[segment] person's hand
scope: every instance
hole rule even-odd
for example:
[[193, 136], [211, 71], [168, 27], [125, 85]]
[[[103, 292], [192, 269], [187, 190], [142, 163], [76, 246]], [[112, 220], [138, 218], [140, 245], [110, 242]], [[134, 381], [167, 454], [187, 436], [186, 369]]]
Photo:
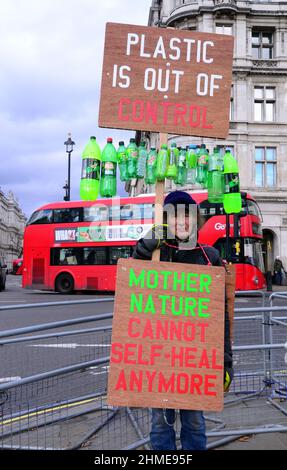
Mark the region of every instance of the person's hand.
[[167, 231], [168, 225], [166, 224], [154, 224], [144, 237], [144, 243], [147, 250], [151, 252], [161, 247], [162, 243], [166, 240], [167, 235]]

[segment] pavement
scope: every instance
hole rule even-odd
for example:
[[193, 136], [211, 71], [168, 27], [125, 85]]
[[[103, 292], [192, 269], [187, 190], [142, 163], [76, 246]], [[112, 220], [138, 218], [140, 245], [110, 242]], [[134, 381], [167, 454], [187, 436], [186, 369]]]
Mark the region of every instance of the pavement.
[[[99, 450], [111, 448], [121, 449], [138, 439], [138, 434], [132, 426], [126, 413], [120, 413], [106, 425], [102, 425], [110, 410], [104, 402], [102, 407], [96, 411], [87, 400], [79, 403], [76, 407], [71, 409], [75, 417], [63, 420], [71, 415], [65, 409], [61, 410], [55, 409], [53, 413], [58, 413], [60, 419], [52, 425], [48, 426], [48, 415], [44, 414], [45, 426], [38, 427], [42, 415], [37, 416], [37, 426], [33, 427], [26, 437], [23, 431], [20, 435], [21, 446], [30, 445], [40, 446], [43, 440], [48, 448], [69, 448], [86, 436], [85, 446], [81, 450]], [[224, 429], [229, 428], [240, 430], [253, 429], [257, 426], [265, 427], [264, 431], [268, 431], [268, 427], [287, 426], [287, 399], [282, 398], [273, 400], [272, 405], [265, 396], [250, 400], [244, 400], [234, 409], [226, 407], [221, 418], [224, 423]], [[83, 305], [79, 308], [59, 307], [54, 310], [48, 309], [39, 310], [35, 308], [30, 311], [4, 311], [0, 312], [1, 321], [6, 329], [70, 318], [91, 314], [90, 308]], [[223, 437], [213, 438], [216, 450], [287, 450], [287, 431], [258, 433], [231, 437], [229, 442]], [[60, 348], [48, 348], [46, 343], [42, 348], [31, 348], [35, 354], [35, 363], [39, 364], [46, 369], [46, 361], [52, 368], [54, 358], [58, 366], [73, 359], [72, 355], [82, 350], [86, 357], [95, 340], [88, 338], [85, 345], [77, 336], [76, 339], [61, 340], [65, 346]], [[7, 291], [1, 293], [0, 305], [9, 305], [13, 303], [30, 303], [44, 301], [58, 300], [59, 294], [21, 291], [19, 280], [9, 275], [9, 282]], [[150, 420], [147, 412], [138, 411], [137, 419], [146, 436], [148, 433]], [[97, 371], [88, 371], [87, 375], [89, 379], [88, 383], [94, 386], [93, 377], [98, 385], [101, 374]], [[287, 293], [287, 286], [281, 286], [273, 285], [272, 291], [266, 292], [266, 297], [276, 292], [282, 292]], [[260, 307], [261, 299], [237, 298], [238, 302], [252, 305], [252, 301]], [[25, 356], [19, 346], [19, 350], [12, 350], [16, 354], [18, 365], [24, 361]], [[108, 304], [97, 308], [97, 313], [107, 313], [112, 305]], [[81, 384], [85, 385], [84, 372], [80, 373]], [[27, 367], [35, 367], [30, 352], [30, 361]], [[10, 433], [7, 439], [7, 445], [11, 443]], [[75, 296], [70, 296], [68, 300], [75, 300]], [[27, 368], [23, 372], [23, 376], [27, 376]], [[1, 422], [0, 424], [0, 447], [1, 447]], [[285, 304], [284, 298], [277, 302]], [[17, 445], [15, 435], [12, 442]], [[71, 389], [79, 384], [74, 382]], [[210, 430], [215, 424], [209, 423]], [[23, 416], [21, 427], [25, 424]], [[2, 364], [2, 371], [5, 376], [5, 371]], [[220, 424], [219, 431], [224, 430]], [[67, 388], [69, 383], [63, 382]], [[98, 432], [93, 432], [98, 426]], [[92, 297], [87, 295], [83, 299]], [[6, 438], [2, 443], [6, 444]], [[5, 430], [2, 425], [2, 432]], [[276, 406], [280, 406], [280, 411]]]

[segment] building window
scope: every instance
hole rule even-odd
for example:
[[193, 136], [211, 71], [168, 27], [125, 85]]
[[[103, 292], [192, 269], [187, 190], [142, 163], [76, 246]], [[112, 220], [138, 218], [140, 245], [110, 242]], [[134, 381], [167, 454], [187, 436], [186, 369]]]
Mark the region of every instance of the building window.
[[271, 87], [256, 86], [254, 89], [254, 121], [261, 122], [275, 122], [275, 104], [276, 100], [275, 93], [275, 87]]
[[276, 147], [255, 147], [255, 185], [259, 187], [276, 187], [276, 174], [277, 170]]
[[233, 25], [231, 24], [217, 23], [216, 26], [216, 33], [219, 34], [232, 35], [233, 33]]
[[273, 31], [264, 31], [252, 30], [252, 55], [253, 59], [260, 59], [267, 60], [273, 58], [274, 36]]

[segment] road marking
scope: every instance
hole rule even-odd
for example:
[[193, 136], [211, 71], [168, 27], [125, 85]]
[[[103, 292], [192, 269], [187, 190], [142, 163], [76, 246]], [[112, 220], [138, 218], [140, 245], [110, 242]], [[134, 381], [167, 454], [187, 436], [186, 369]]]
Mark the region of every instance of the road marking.
[[9, 382], [20, 380], [21, 378], [20, 376], [16, 376], [14, 377], [6, 377], [0, 378], [0, 383], [4, 383]]
[[14, 418], [7, 419], [1, 422], [0, 421], [0, 426], [8, 425], [9, 424], [10, 425], [14, 422], [26, 419], [35, 416], [37, 416], [52, 412], [67, 408], [71, 408], [76, 406], [80, 406], [91, 402], [106, 398], [106, 396], [102, 396], [104, 397], [97, 397], [89, 399], [83, 400], [77, 402], [60, 405], [33, 412], [18, 416]]
[[105, 370], [101, 371], [102, 372], [93, 372], [92, 369], [99, 369], [99, 366], [94, 366], [89, 368], [89, 374], [94, 376], [106, 374], [110, 367], [109, 365], [107, 366], [100, 367]]
[[110, 347], [110, 344], [88, 344], [68, 343], [59, 343], [57, 344], [37, 344], [27, 345], [28, 347], [45, 348], [56, 348], [71, 349], [75, 349], [79, 347]]

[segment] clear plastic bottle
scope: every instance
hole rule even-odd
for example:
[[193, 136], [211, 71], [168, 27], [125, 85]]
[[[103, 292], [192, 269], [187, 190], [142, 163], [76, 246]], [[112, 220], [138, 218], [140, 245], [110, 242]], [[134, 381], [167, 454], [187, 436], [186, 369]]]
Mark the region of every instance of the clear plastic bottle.
[[121, 141], [120, 140], [119, 145], [117, 152], [117, 158], [119, 167], [120, 175], [120, 180], [123, 182], [128, 181], [127, 170], [127, 159], [126, 148], [123, 141]]
[[165, 178], [167, 174], [168, 160], [168, 148], [166, 144], [162, 144], [159, 152], [158, 155], [157, 159], [156, 176], [157, 181], [164, 181]]
[[179, 150], [178, 161], [178, 169], [177, 176], [175, 180], [175, 182], [177, 185], [184, 186], [186, 183], [186, 150], [183, 148], [181, 148], [180, 152]]
[[186, 183], [189, 184], [195, 184], [196, 182], [196, 174], [197, 160], [197, 156], [196, 152], [197, 146], [193, 144], [188, 145], [187, 157], [186, 155], [187, 166]]
[[134, 138], [131, 138], [129, 144], [127, 148], [127, 173], [128, 179], [136, 178], [137, 174], [137, 167], [138, 153], [138, 149]]
[[145, 183], [148, 184], [155, 184], [156, 182], [156, 177], [157, 157], [157, 152], [156, 148], [152, 147], [151, 147], [150, 151], [148, 154], [146, 165], [146, 172]]
[[176, 179], [178, 170], [177, 165], [179, 151], [177, 148], [176, 142], [172, 142], [169, 151], [169, 159], [167, 171], [167, 176], [165, 176], [169, 179], [174, 180]]
[[239, 173], [237, 161], [231, 153], [230, 150], [226, 150], [224, 157], [224, 177], [225, 187], [223, 199], [223, 203], [224, 209], [227, 214], [235, 213], [239, 213], [242, 207], [242, 203], [240, 190]]
[[100, 188], [100, 193], [102, 197], [112, 197], [116, 195], [117, 189], [117, 180], [116, 176], [117, 164], [117, 152], [113, 144], [112, 138], [108, 138], [107, 143], [103, 150], [102, 155], [101, 175]]
[[98, 196], [99, 191], [100, 177], [100, 171], [101, 151], [99, 146], [96, 141], [96, 137], [92, 136], [87, 144], [84, 149], [82, 155], [82, 169], [80, 185], [80, 198], [83, 200], [96, 200]]
[[146, 148], [146, 143], [143, 141], [140, 143], [138, 156], [137, 163], [137, 172], [136, 177], [140, 179], [144, 178], [146, 173], [146, 166], [147, 158], [148, 154]]
[[212, 203], [223, 203], [224, 186], [223, 163], [223, 158], [220, 152], [218, 147], [215, 147], [212, 154], [209, 156], [208, 169], [208, 179], [207, 183], [208, 193], [208, 201]]

